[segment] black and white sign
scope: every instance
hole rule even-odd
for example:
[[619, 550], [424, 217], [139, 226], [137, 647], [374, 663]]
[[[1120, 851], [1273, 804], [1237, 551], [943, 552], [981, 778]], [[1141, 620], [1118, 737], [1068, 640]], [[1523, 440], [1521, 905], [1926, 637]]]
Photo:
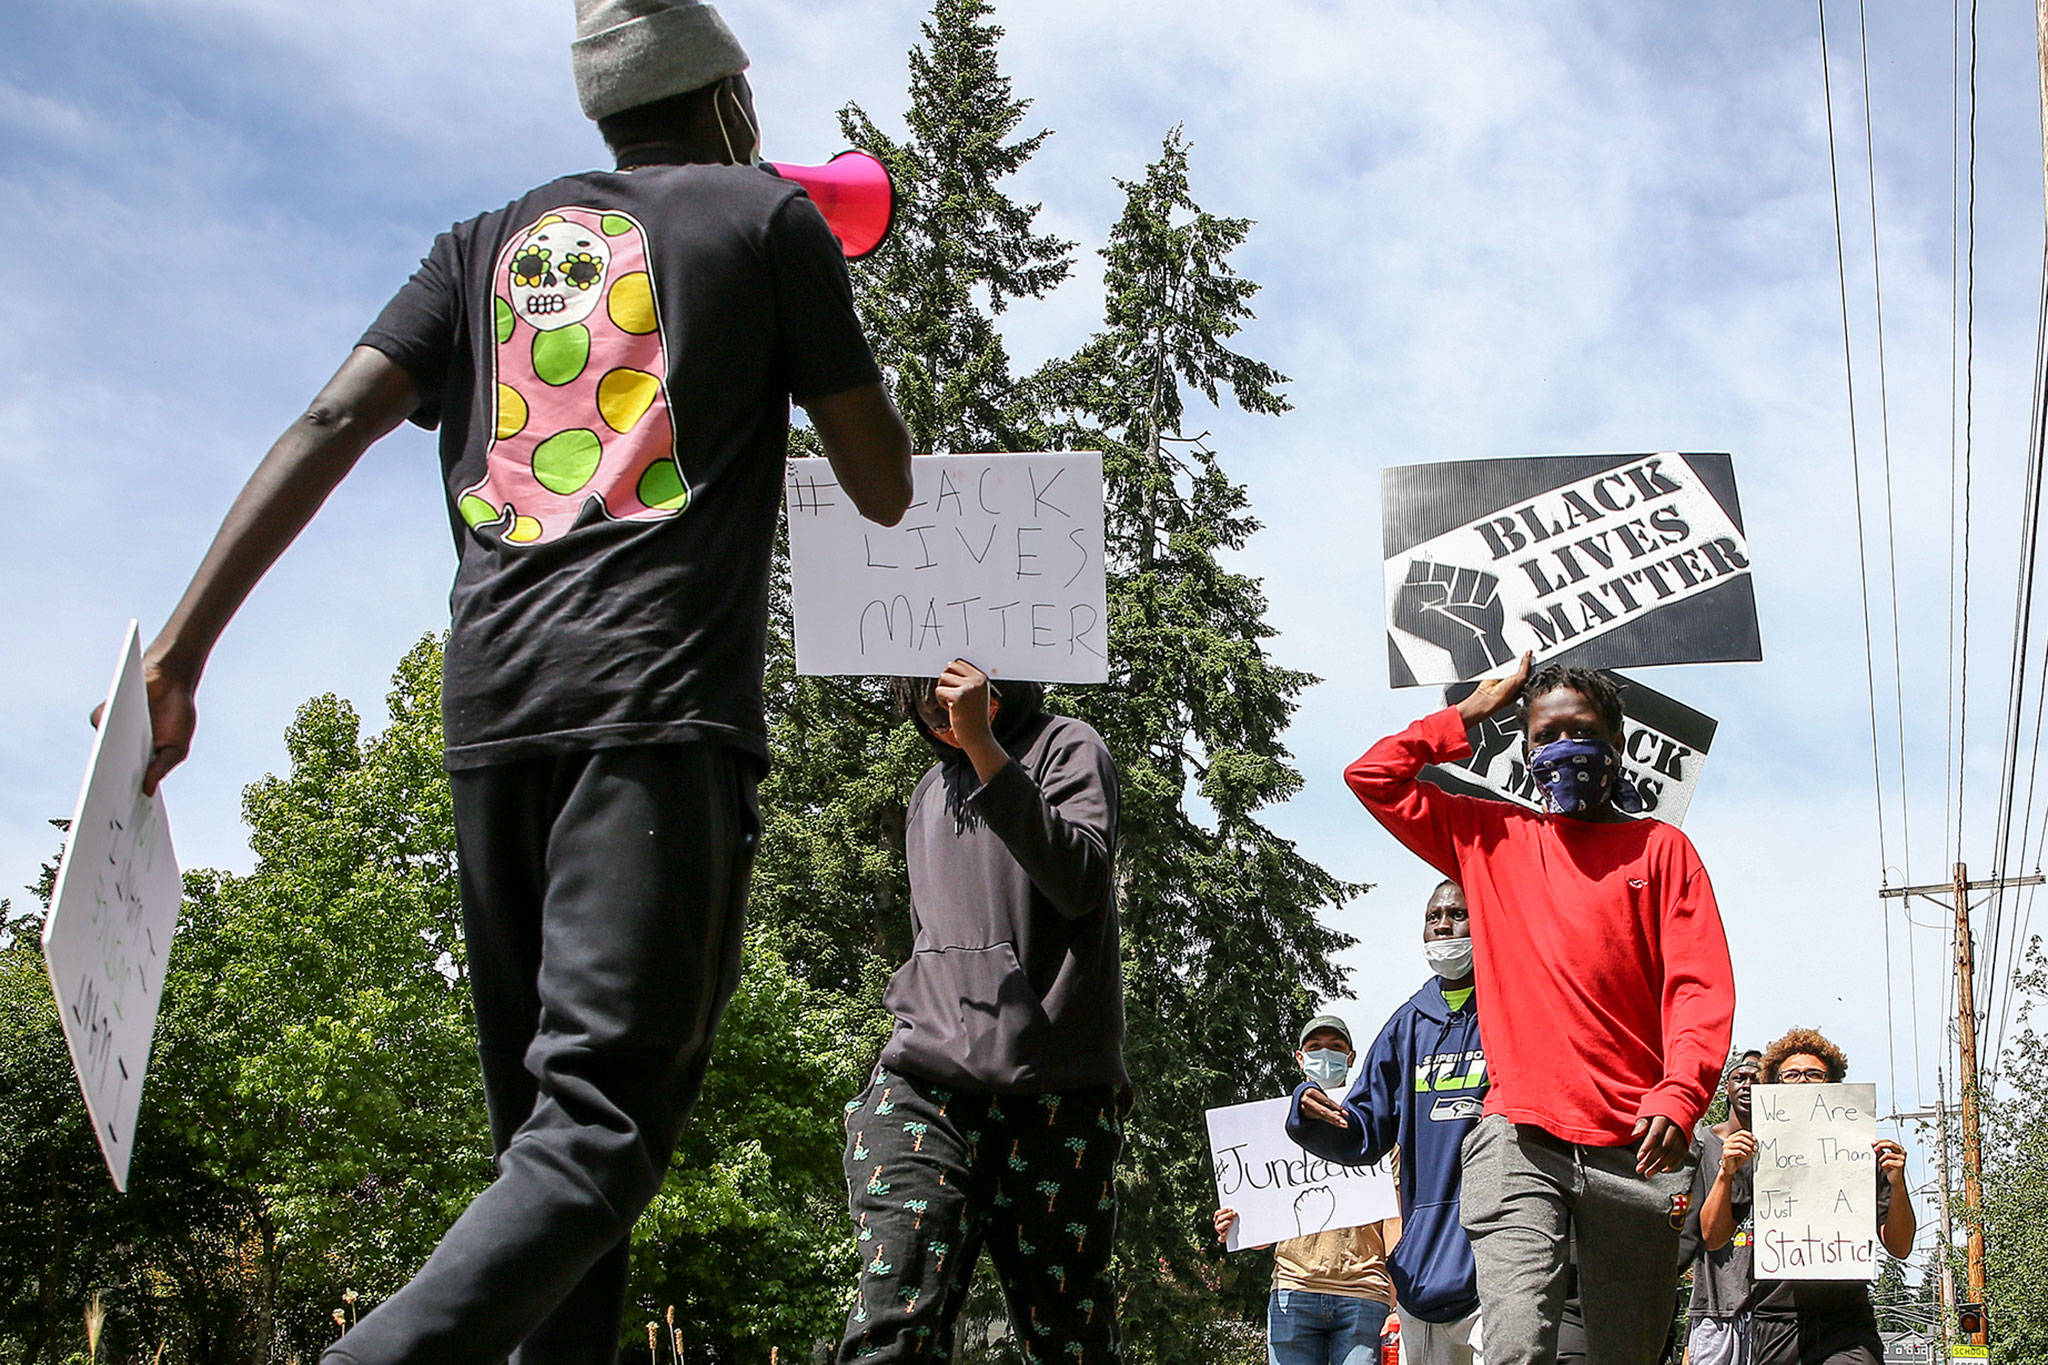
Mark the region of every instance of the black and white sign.
[[1664, 453], [1623, 455], [1551, 456], [1400, 466], [1383, 472], [1383, 542], [1391, 685], [1447, 684], [1501, 673], [1527, 650], [1539, 661], [1602, 667], [1762, 659], [1749, 556], [1729, 455]]
[[[1637, 681], [1609, 673], [1620, 688], [1625, 711], [1622, 751], [1624, 770], [1643, 798], [1645, 815], [1681, 825], [1698, 783], [1700, 772], [1718, 726], [1718, 721]], [[1467, 729], [1474, 753], [1458, 764], [1430, 765], [1420, 775], [1445, 790], [1512, 802], [1533, 810], [1542, 810], [1541, 797], [1528, 772], [1521, 709], [1512, 708]], [[1446, 704], [1455, 704], [1473, 691], [1474, 683], [1459, 683], [1445, 689]]]

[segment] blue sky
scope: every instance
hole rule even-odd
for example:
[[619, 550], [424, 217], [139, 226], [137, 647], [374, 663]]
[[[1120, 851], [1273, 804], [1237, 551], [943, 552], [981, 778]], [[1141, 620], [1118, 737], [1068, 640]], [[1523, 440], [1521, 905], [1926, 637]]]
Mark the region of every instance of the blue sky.
[[[1433, 876], [1381, 834], [1341, 786], [1341, 765], [1430, 702], [1386, 687], [1377, 558], [1378, 470], [1387, 464], [1532, 453], [1687, 449], [1733, 451], [1755, 560], [1766, 662], [1647, 671], [1648, 682], [1719, 717], [1722, 731], [1687, 825], [1719, 887], [1740, 981], [1737, 1039], [1758, 1044], [1795, 1022], [1829, 1029], [1891, 1107], [1932, 1102], [1945, 941], [1894, 916], [1890, 1031], [1870, 761], [1820, 58], [1812, 9], [1777, 5], [1035, 1], [1004, 8], [1006, 66], [1053, 137], [1015, 187], [1083, 251], [1070, 284], [1005, 319], [1020, 367], [1079, 344], [1100, 309], [1097, 248], [1120, 203], [1112, 177], [1137, 174], [1173, 123], [1187, 127], [1198, 199], [1260, 223], [1237, 264], [1266, 287], [1243, 346], [1289, 373], [1295, 412], [1279, 420], [1198, 414], [1269, 528], [1241, 557], [1268, 585], [1279, 660], [1320, 674], [1289, 737], [1309, 784], [1273, 821], [1334, 871], [1378, 886], [1335, 920], [1355, 935], [1353, 1020], [1367, 1030], [1421, 979], [1416, 920]], [[569, 84], [566, 2], [175, 0], [78, 6], [23, 0], [0, 58], [0, 218], [15, 225], [0, 341], [0, 467], [23, 514], [0, 543], [15, 605], [0, 620], [0, 885], [28, 882], [74, 800], [86, 726], [126, 619], [160, 624], [245, 474], [443, 227], [601, 155]], [[415, 638], [442, 627], [452, 559], [430, 438], [408, 429], [374, 450], [252, 600], [213, 658], [196, 751], [166, 789], [184, 862], [246, 868], [239, 789], [282, 762], [282, 729], [307, 695], [334, 690], [380, 721], [390, 667]], [[1884, 7], [1870, 33], [1915, 881], [1942, 880], [1950, 388], [1949, 21], [1929, 7]], [[1966, 858], [1988, 868], [2043, 208], [2030, 5], [2005, 0], [1981, 6], [1973, 715]], [[854, 99], [890, 125], [900, 111], [918, 4], [769, 1], [726, 10], [750, 51], [771, 156], [817, 162], [841, 147], [832, 110]], [[1870, 533], [1881, 547], [1879, 430], [1855, 10], [1830, 5]], [[1902, 869], [1886, 599], [1877, 600], [1891, 864]]]

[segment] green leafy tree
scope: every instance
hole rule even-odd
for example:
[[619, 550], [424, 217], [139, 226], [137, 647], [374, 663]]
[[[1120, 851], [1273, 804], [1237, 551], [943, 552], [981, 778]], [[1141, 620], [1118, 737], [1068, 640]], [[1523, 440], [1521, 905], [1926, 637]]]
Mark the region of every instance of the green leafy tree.
[[[313, 1358], [336, 1334], [334, 1310], [367, 1311], [403, 1283], [492, 1174], [462, 951], [450, 798], [441, 760], [439, 643], [427, 638], [399, 664], [385, 732], [364, 739], [354, 709], [332, 695], [307, 702], [287, 732], [288, 773], [253, 783], [244, 796], [255, 866], [247, 876], [192, 872], [169, 969], [128, 1196], [114, 1194], [85, 1121], [39, 953], [40, 913], [13, 917], [0, 956], [0, 1306], [0, 1362], [61, 1360], [76, 1343], [81, 1306], [97, 1290], [109, 1307], [102, 1357], [135, 1358], [164, 1341], [169, 1359], [215, 1365]], [[664, 1188], [636, 1230], [634, 1301], [677, 1308], [687, 1338], [729, 1359], [779, 1346], [793, 1360], [835, 1329], [854, 1264], [837, 1161], [842, 1098], [858, 1084], [859, 1054], [878, 1047], [873, 1006], [812, 985], [788, 966], [774, 933], [758, 926], [745, 942], [745, 975], [721, 1029], [707, 1088]]]
[[2040, 1213], [2048, 1204], [2048, 1040], [2033, 1025], [2033, 1012], [2048, 995], [2048, 962], [2044, 962], [2039, 938], [2029, 945], [2024, 968], [2010, 986], [2027, 999], [2019, 1014], [2019, 1032], [2000, 1059], [1998, 1092], [1984, 1103], [1982, 1227], [1986, 1246], [1987, 1300], [1991, 1307], [1994, 1360], [2015, 1364], [2048, 1359], [2048, 1222]]
[[1343, 982], [1333, 956], [1352, 942], [1317, 917], [1362, 890], [1328, 874], [1261, 822], [1258, 813], [1302, 786], [1281, 736], [1311, 675], [1276, 665], [1263, 643], [1273, 637], [1261, 583], [1222, 564], [1259, 529], [1244, 486], [1230, 479], [1210, 441], [1187, 431], [1191, 401], [1275, 416], [1287, 410], [1281, 373], [1231, 348], [1258, 288], [1229, 264], [1252, 224], [1204, 212], [1191, 196], [1187, 144], [1176, 128], [1142, 179], [1122, 183], [1127, 203], [1105, 249], [1106, 326], [1074, 358], [1047, 366], [1031, 383], [1052, 443], [1104, 452], [1111, 653], [1107, 687], [1060, 693], [1058, 704], [1096, 725], [1120, 762], [1124, 796], [1117, 890], [1125, 942], [1130, 1065], [1144, 1096], [1129, 1128], [1122, 1232], [1128, 1296], [1124, 1311], [1138, 1360], [1195, 1358], [1214, 1348], [1215, 1290], [1229, 1309], [1250, 1314], [1264, 1294], [1263, 1266], [1217, 1265], [1208, 1228], [1214, 1201], [1202, 1114], [1207, 1107], [1284, 1091], [1292, 1079], [1290, 1031]]

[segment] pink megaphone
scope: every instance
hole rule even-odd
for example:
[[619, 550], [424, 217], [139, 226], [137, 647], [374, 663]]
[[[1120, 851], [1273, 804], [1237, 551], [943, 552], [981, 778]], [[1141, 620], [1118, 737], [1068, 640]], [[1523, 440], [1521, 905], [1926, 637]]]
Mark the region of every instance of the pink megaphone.
[[801, 185], [820, 210], [848, 260], [858, 260], [875, 250], [885, 239], [893, 222], [894, 190], [887, 169], [875, 156], [850, 149], [818, 167], [768, 162], [768, 168], [781, 177]]

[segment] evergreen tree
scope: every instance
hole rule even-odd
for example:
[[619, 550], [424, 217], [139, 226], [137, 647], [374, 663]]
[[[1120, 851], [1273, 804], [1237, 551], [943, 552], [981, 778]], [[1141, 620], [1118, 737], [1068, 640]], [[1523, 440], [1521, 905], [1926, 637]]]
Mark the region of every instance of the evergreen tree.
[[841, 110], [842, 130], [855, 146], [879, 158], [891, 171], [898, 201], [890, 246], [859, 277], [860, 308], [917, 450], [988, 451], [1016, 449], [1029, 417], [1016, 409], [1010, 362], [994, 320], [1012, 301], [1043, 296], [1067, 277], [1073, 244], [1033, 230], [1039, 204], [1018, 204], [999, 186], [1040, 150], [1049, 130], [1010, 140], [1030, 105], [1014, 96], [996, 56], [1003, 30], [989, 21], [994, 9], [988, 0], [937, 0], [922, 32], [926, 43], [910, 52], [910, 101], [905, 142], [889, 138], [857, 104]]
[[1141, 181], [1121, 182], [1127, 202], [1105, 250], [1106, 327], [1072, 359], [1047, 366], [1030, 384], [1035, 401], [1054, 414], [1047, 440], [1104, 452], [1111, 657], [1109, 686], [1061, 692], [1058, 707], [1089, 719], [1105, 736], [1121, 767], [1124, 797], [1117, 887], [1125, 941], [1129, 1064], [1142, 1096], [1130, 1127], [1123, 1226], [1128, 1326], [1136, 1360], [1200, 1358], [1213, 1346], [1214, 1290], [1222, 1287], [1234, 1308], [1250, 1313], [1265, 1293], [1263, 1261], [1215, 1266], [1204, 1109], [1286, 1091], [1293, 1079], [1293, 1031], [1342, 981], [1333, 956], [1353, 941], [1317, 919], [1361, 890], [1332, 877], [1258, 820], [1258, 812], [1302, 787], [1280, 736], [1312, 676], [1274, 664], [1262, 643], [1273, 636], [1260, 583], [1220, 563], [1259, 529], [1243, 485], [1231, 481], [1207, 439], [1184, 432], [1190, 398], [1273, 416], [1288, 410], [1276, 369], [1230, 349], [1258, 288], [1228, 263], [1252, 224], [1203, 212], [1190, 195], [1187, 144], [1176, 128]]
[[[856, 291], [866, 328], [917, 450], [1020, 450], [1031, 426], [994, 318], [1013, 301], [1042, 296], [1067, 276], [1071, 244], [1033, 230], [1039, 205], [1015, 202], [1001, 187], [1041, 146], [1048, 132], [1012, 138], [1030, 105], [1014, 97], [996, 56], [1001, 33], [987, 0], [937, 0], [910, 55], [910, 102], [902, 141], [887, 136], [857, 104], [840, 113], [846, 136], [890, 167], [897, 198], [894, 230], [883, 250], [856, 268]], [[902, 854], [904, 802], [931, 755], [913, 730], [897, 723], [880, 680], [800, 678], [794, 672], [785, 554], [779, 554], [767, 688], [774, 769], [763, 789], [764, 835], [753, 897], [761, 915], [782, 925], [789, 962], [813, 983], [878, 1000], [886, 975], [908, 952], [907, 883]], [[795, 454], [815, 450], [800, 438]]]

